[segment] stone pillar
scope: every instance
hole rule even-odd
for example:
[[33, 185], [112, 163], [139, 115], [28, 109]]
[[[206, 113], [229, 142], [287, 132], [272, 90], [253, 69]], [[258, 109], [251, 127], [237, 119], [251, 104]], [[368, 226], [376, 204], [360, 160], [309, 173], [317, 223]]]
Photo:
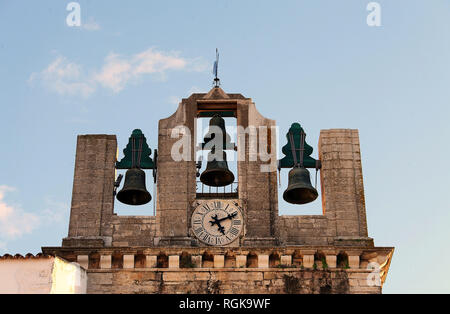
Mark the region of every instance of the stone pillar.
[[146, 268], [156, 268], [157, 266], [157, 256], [155, 256], [147, 255], [146, 258]]
[[292, 256], [290, 255], [282, 255], [281, 257], [280, 264], [285, 266], [289, 266], [292, 265]]
[[111, 218], [113, 214], [113, 207], [114, 199], [113, 192], [115, 177], [115, 166], [117, 150], [116, 135], [79, 135], [77, 139], [76, 157], [71, 208], [68, 238], [63, 239], [63, 246], [111, 246], [112, 233]]
[[223, 268], [224, 266], [224, 255], [214, 255], [214, 268]]
[[195, 255], [191, 257], [191, 260], [193, 264], [194, 264], [196, 268], [201, 268], [202, 266], [202, 255]]
[[353, 269], [359, 269], [360, 263], [360, 258], [359, 254], [357, 255], [351, 255], [351, 253], [349, 253], [348, 256], [349, 267]]
[[[158, 133], [158, 173], [156, 222], [157, 232], [157, 245], [162, 246], [190, 246], [191, 240], [188, 236], [188, 230], [190, 223], [190, 207], [192, 202], [195, 198], [196, 190], [196, 171], [194, 154], [195, 132], [194, 123], [196, 118], [197, 110], [195, 99], [194, 98], [184, 99], [174, 114], [168, 118], [159, 120]], [[174, 160], [172, 156], [172, 149], [175, 143], [179, 142], [184, 136], [190, 133], [191, 137], [190, 146], [182, 148], [185, 150], [190, 148], [190, 152], [187, 153], [187, 158], [179, 161]], [[179, 137], [172, 137], [173, 134]]]
[[[238, 134], [238, 153], [242, 159], [238, 161], [239, 183], [239, 197], [246, 205], [247, 220], [246, 231], [246, 235], [244, 245], [250, 246], [267, 245], [275, 245], [276, 227], [276, 221], [278, 218], [278, 199], [277, 174], [276, 169], [277, 165], [276, 150], [271, 146], [277, 142], [275, 129], [270, 128], [276, 125], [275, 120], [268, 119], [262, 116], [257, 110], [251, 99], [238, 101], [237, 114], [237, 120], [238, 126], [242, 126], [247, 132], [246, 134]], [[267, 161], [261, 160], [259, 149], [270, 157], [273, 164]], [[258, 137], [250, 136], [256, 133]], [[266, 150], [261, 149], [265, 146]]]
[[169, 266], [168, 264], [169, 268], [179, 268], [179, 255], [170, 255], [169, 258], [169, 262], [168, 260]]
[[259, 254], [258, 257], [258, 268], [268, 268], [269, 266], [269, 255], [265, 254]]
[[337, 256], [335, 255], [326, 255], [326, 262], [329, 268], [336, 268], [337, 258]]
[[85, 269], [88, 269], [89, 261], [89, 256], [87, 255], [78, 255], [77, 258], [77, 263], [82, 267]]
[[[322, 193], [323, 210], [325, 215], [328, 219], [331, 232], [335, 239], [335, 244], [342, 245], [353, 245], [352, 241], [358, 240], [358, 245], [373, 245], [373, 240], [368, 237], [362, 171], [358, 130], [346, 129], [321, 130], [319, 142], [319, 158], [323, 164], [320, 172]], [[361, 240], [367, 241], [363, 244]]]
[[100, 258], [100, 268], [103, 269], [111, 269], [112, 262], [112, 258], [111, 255], [101, 255]]
[[303, 255], [303, 266], [306, 268], [312, 268], [314, 263], [314, 255]]
[[132, 269], [134, 268], [135, 256], [134, 254], [130, 255], [123, 255], [123, 268], [126, 269]]
[[236, 268], [240, 268], [244, 267], [245, 269], [247, 261], [247, 256], [245, 255], [237, 255], [236, 258]]

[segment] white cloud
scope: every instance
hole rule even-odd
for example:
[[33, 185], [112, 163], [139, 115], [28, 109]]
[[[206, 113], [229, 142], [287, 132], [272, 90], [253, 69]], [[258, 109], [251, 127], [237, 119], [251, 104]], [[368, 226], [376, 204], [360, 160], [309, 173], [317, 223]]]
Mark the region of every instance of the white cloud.
[[0, 188], [0, 238], [4, 238], [2, 240], [19, 237], [24, 234], [32, 232], [40, 223], [40, 218], [35, 214], [23, 211], [20, 207], [15, 206], [7, 204], [4, 200], [5, 194], [15, 190], [14, 188], [8, 186], [2, 185]]
[[124, 57], [117, 54], [111, 54], [106, 57], [104, 65], [99, 73], [95, 77], [95, 81], [99, 82], [104, 87], [109, 88], [115, 92], [119, 92], [131, 81], [135, 81], [145, 75], [157, 75], [153, 77], [161, 80], [165, 80], [167, 76], [167, 71], [191, 70], [190, 66], [191, 64], [189, 60], [179, 57], [177, 53], [165, 53], [158, 51], [153, 48], [141, 52], [128, 57]]
[[81, 65], [68, 61], [65, 57], [59, 56], [46, 68], [42, 71], [37, 73], [32, 73], [29, 79], [30, 83], [38, 81], [46, 88], [61, 95], [79, 95], [83, 97], [87, 97], [94, 93], [99, 86], [111, 90], [116, 93], [121, 91], [131, 82], [137, 83], [143, 76], [151, 75], [153, 79], [166, 80], [169, 71], [190, 71], [199, 72], [206, 71], [207, 65], [202, 58], [187, 59], [179, 56], [178, 52], [167, 52], [159, 51], [154, 48], [150, 48], [146, 50], [129, 56], [123, 56], [115, 53], [111, 53], [105, 57], [103, 64], [99, 69], [94, 69], [84, 72]]
[[95, 91], [95, 87], [88, 81], [83, 81], [81, 66], [75, 63], [70, 62], [64, 57], [58, 56], [49, 66], [39, 73], [32, 73], [29, 79], [30, 84], [38, 80], [46, 88], [61, 95], [78, 95], [85, 98], [91, 95]]
[[5, 185], [0, 185], [0, 249], [5, 250], [8, 241], [18, 238], [26, 234], [29, 234], [41, 227], [63, 222], [67, 215], [67, 206], [62, 203], [46, 198], [47, 208], [39, 212], [34, 213], [23, 210], [20, 206], [8, 204], [4, 199], [7, 193], [15, 191], [15, 189]]
[[95, 75], [94, 80], [100, 83], [104, 87], [111, 89], [115, 92], [119, 92], [124, 88], [126, 83], [131, 79], [131, 71], [132, 67], [130, 63], [126, 60], [122, 60], [117, 54], [111, 54], [105, 58], [105, 64], [102, 69], [99, 73]]

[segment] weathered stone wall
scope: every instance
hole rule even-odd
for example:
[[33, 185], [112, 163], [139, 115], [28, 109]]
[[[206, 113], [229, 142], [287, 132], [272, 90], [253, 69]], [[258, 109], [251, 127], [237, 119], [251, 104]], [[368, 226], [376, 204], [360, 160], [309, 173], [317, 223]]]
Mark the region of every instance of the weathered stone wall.
[[293, 269], [289, 269], [269, 269], [265, 270], [253, 269], [184, 269], [172, 270], [166, 269], [144, 270], [122, 270], [112, 271], [92, 270], [88, 271], [88, 293], [124, 293], [129, 294], [158, 293], [183, 294], [217, 294], [221, 293], [230, 294], [297, 294], [362, 293], [381, 294], [381, 286], [372, 284], [370, 270], [359, 270], [339, 269], [331, 270]]
[[[271, 143], [276, 143], [273, 140], [271, 127], [276, 125], [275, 121], [264, 117], [258, 112], [254, 103], [250, 100], [239, 100], [237, 110], [237, 125], [251, 133], [250, 127], [256, 129], [257, 137], [252, 144], [249, 135], [238, 137], [238, 147], [244, 149], [243, 160], [238, 160], [239, 190], [239, 197], [244, 204], [245, 201], [246, 227], [245, 245], [274, 244], [276, 233], [276, 226], [278, 215], [278, 196], [276, 166], [276, 162], [272, 165], [272, 169], [267, 161], [262, 160], [260, 153], [270, 154], [271, 160], [276, 160], [276, 146], [271, 147]], [[260, 147], [267, 147], [269, 151], [263, 151]], [[245, 140], [245, 145], [242, 145], [239, 141]]]
[[112, 233], [111, 222], [111, 218], [113, 214], [113, 209], [114, 197], [112, 192], [115, 178], [115, 165], [117, 150], [116, 135], [80, 135], [77, 140], [77, 144], [74, 179], [68, 238], [63, 241], [63, 245], [87, 246], [102, 243], [105, 245], [110, 245]]
[[290, 246], [292, 247], [234, 248], [213, 247], [209, 248], [143, 247], [81, 248], [42, 248], [46, 254], [57, 254], [69, 261], [76, 262], [88, 271], [88, 293], [380, 293], [392, 258], [393, 248], [385, 247], [368, 248], [325, 246]]
[[156, 233], [156, 218], [151, 216], [118, 216], [114, 215], [112, 219], [113, 234], [112, 243], [112, 247], [146, 246], [150, 247], [154, 245], [154, 240]]
[[278, 230], [280, 238], [283, 244], [288, 245], [326, 245], [333, 244], [334, 240], [333, 236], [328, 227], [328, 220], [325, 216], [315, 215], [304, 215], [302, 216], [280, 216], [278, 220]]
[[319, 142], [319, 158], [322, 162], [321, 175], [321, 181], [323, 210], [324, 214], [329, 220], [329, 228], [334, 231], [334, 237], [344, 239], [363, 238], [368, 236], [365, 205], [363, 181], [358, 130], [344, 129], [321, 130]]
[[[189, 160], [185, 160], [177, 161], [173, 160], [171, 153], [174, 144], [179, 141], [186, 132], [195, 135], [195, 130], [194, 123], [196, 115], [196, 109], [195, 97], [191, 97], [187, 100], [184, 100], [173, 115], [165, 119], [159, 120], [158, 133], [158, 149], [157, 196], [156, 224], [157, 242], [166, 245], [187, 245], [191, 242], [188, 238], [189, 218], [190, 207], [195, 198], [196, 180], [196, 172], [194, 154], [193, 149], [188, 154]], [[172, 137], [172, 132], [180, 126], [188, 129], [186, 131], [180, 129], [179, 137]], [[191, 147], [193, 147], [194, 135], [191, 140]]]

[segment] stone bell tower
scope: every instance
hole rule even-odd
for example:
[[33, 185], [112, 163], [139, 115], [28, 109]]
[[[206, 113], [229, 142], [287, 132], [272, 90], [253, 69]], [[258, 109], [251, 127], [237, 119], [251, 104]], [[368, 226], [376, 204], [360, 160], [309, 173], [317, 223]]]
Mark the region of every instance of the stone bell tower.
[[[250, 125], [257, 129], [261, 126], [269, 128], [275, 125], [275, 121], [267, 119], [260, 115], [251, 99], [245, 97], [239, 94], [226, 94], [222, 89], [215, 87], [207, 94], [194, 94], [183, 100], [175, 113], [168, 118], [160, 120], [158, 136], [158, 192], [157, 213], [156, 217], [157, 225], [156, 241], [162, 245], [178, 245], [191, 246], [192, 239], [189, 234], [190, 219], [195, 201], [201, 199], [196, 192], [195, 136], [192, 137], [189, 161], [174, 161], [171, 155], [172, 146], [180, 139], [171, 136], [174, 129], [181, 126], [186, 127], [191, 134], [195, 134], [195, 120], [202, 115], [207, 117], [214, 113], [227, 113], [236, 118], [237, 125], [248, 131]], [[241, 244], [253, 244], [276, 245], [275, 226], [278, 213], [277, 186], [276, 171], [266, 172], [261, 172], [261, 165], [271, 166], [257, 158], [251, 158], [249, 133], [238, 136], [238, 142], [242, 140], [241, 150], [237, 152], [244, 156], [238, 160], [238, 191], [233, 199], [240, 203], [245, 212], [246, 224], [245, 240]], [[276, 160], [276, 151], [271, 151], [272, 160]], [[266, 144], [268, 139], [264, 137], [260, 143]]]
[[[372, 239], [368, 235], [358, 131], [347, 129], [321, 130], [318, 146], [319, 160], [308, 157], [313, 148], [302, 149], [297, 156], [295, 143], [291, 156], [295, 160], [299, 156], [304, 166], [320, 168], [321, 191], [317, 200], [322, 202], [323, 215], [279, 216], [277, 167], [293, 167], [290, 158], [278, 161], [275, 147], [278, 140], [275, 121], [262, 116], [251, 99], [239, 94], [226, 93], [218, 85], [206, 93], [196, 93], [182, 100], [174, 114], [159, 121], [157, 150], [144, 150], [149, 163], [141, 169], [153, 169], [156, 179], [156, 216], [121, 216], [114, 213], [116, 169], [132, 169], [117, 158], [118, 147], [115, 135], [78, 135], [69, 232], [61, 247], [44, 247], [42, 251], [78, 263], [88, 270], [88, 292], [93, 293], [380, 293], [387, 274], [394, 249], [390, 247], [375, 247]], [[215, 116], [234, 118], [238, 129], [235, 149], [238, 157], [234, 188], [207, 193], [198, 189], [196, 151], [200, 148], [196, 142], [196, 119], [209, 119]], [[188, 139], [182, 150], [182, 158], [174, 158], [173, 151], [184, 137]], [[146, 139], [139, 129], [135, 131], [130, 139], [135, 138]], [[291, 130], [300, 130], [300, 124], [293, 124]], [[151, 132], [152, 126], [145, 128], [144, 132]]]

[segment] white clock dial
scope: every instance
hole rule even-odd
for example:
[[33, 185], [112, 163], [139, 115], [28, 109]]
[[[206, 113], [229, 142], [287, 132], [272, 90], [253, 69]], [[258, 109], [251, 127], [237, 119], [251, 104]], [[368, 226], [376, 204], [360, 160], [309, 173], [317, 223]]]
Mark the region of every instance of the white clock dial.
[[243, 228], [243, 218], [241, 210], [231, 201], [215, 200], [213, 201], [209, 201], [199, 204], [192, 214], [191, 223], [192, 230], [195, 236], [202, 242], [209, 245], [218, 246], [228, 245], [237, 239], [241, 233]]

